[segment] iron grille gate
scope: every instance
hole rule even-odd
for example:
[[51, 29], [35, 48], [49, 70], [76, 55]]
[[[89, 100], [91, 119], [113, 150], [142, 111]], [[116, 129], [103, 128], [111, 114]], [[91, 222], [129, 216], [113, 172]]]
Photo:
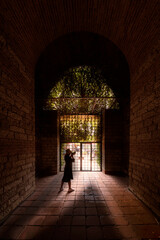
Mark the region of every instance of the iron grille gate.
[[72, 166], [73, 171], [101, 171], [101, 117], [97, 115], [64, 115], [60, 117], [60, 127], [61, 149], [61, 155], [60, 170], [63, 171], [65, 163], [64, 160], [64, 156], [68, 147], [72, 151], [76, 151], [76, 154], [74, 155], [75, 161]]
[[76, 154], [74, 155], [75, 161], [72, 166], [74, 172], [75, 171], [101, 171], [101, 143], [62, 143], [61, 146], [61, 171], [65, 170], [64, 169], [65, 162], [64, 161], [65, 150], [69, 148], [72, 151], [76, 151]]

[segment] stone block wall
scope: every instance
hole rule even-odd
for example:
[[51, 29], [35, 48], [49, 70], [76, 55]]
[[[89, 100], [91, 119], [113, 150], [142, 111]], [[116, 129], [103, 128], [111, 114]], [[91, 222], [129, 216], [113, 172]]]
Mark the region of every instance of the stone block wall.
[[6, 41], [4, 36], [0, 36], [0, 112], [0, 221], [6, 217], [15, 207], [34, 191], [35, 181], [35, 138], [34, 105], [34, 83], [33, 81], [26, 71], [25, 67], [22, 62]]
[[131, 99], [130, 122], [130, 162], [129, 166], [130, 186], [131, 190], [151, 208], [156, 214], [160, 216], [160, 54], [160, 42], [155, 47], [151, 49], [150, 55], [146, 57], [144, 61], [140, 66], [135, 73], [131, 78]]

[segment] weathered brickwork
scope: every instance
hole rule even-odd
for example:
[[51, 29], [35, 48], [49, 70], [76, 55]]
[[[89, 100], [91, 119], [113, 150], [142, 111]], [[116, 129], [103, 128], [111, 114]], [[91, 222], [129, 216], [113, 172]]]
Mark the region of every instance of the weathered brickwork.
[[7, 215], [22, 201], [30, 194], [33, 192], [35, 179], [35, 149], [34, 145], [35, 137], [34, 117], [33, 80], [29, 79], [22, 63], [14, 53], [3, 36], [0, 36], [0, 52], [1, 50], [0, 61], [0, 221]]
[[[0, 165], [0, 171], [1, 219], [5, 216], [22, 200], [33, 190], [34, 182], [34, 149], [35, 145], [34, 140], [34, 106], [33, 101], [34, 91], [34, 79], [33, 75], [38, 58], [48, 45], [58, 38], [70, 33], [81, 32], [95, 33], [98, 36], [102, 36], [108, 39], [118, 47], [126, 57], [130, 69], [131, 89], [130, 134], [130, 141], [128, 138], [128, 127], [122, 127], [125, 132], [125, 138], [123, 138], [124, 146], [130, 142], [130, 186], [134, 192], [156, 212], [160, 215], [160, 192], [159, 188], [160, 184], [160, 162], [159, 158], [160, 154], [160, 145], [159, 134], [160, 130], [159, 103], [160, 84], [159, 47], [156, 43], [160, 35], [160, 0], [136, 0], [132, 1], [126, 0], [81, 0], [51, 1], [45, 0], [41, 1], [25, 0], [0, 0], [0, 31], [4, 34], [0, 38], [0, 128], [0, 152], [1, 156]], [[90, 49], [90, 43], [80, 44], [80, 48], [76, 52], [73, 46], [71, 38], [68, 49], [65, 44], [63, 49], [57, 49], [57, 53], [56, 57], [52, 56], [57, 64], [54, 70], [70, 67], [69, 63], [76, 64], [74, 60], [77, 59], [79, 64], [79, 56], [83, 50]], [[113, 59], [116, 67], [118, 67], [117, 59], [112, 54], [110, 47], [107, 47], [106, 56], [101, 54], [104, 50], [100, 43], [101, 52], [98, 51], [96, 47], [90, 53], [89, 64], [95, 64], [96, 60], [102, 55], [102, 59]], [[37, 165], [40, 170], [41, 163], [41, 139], [37, 138], [36, 147]], [[117, 73], [117, 88], [122, 88], [128, 83], [122, 77], [121, 81]], [[123, 164], [127, 163], [127, 151], [123, 150], [124, 159]], [[48, 78], [44, 77], [45, 81], [44, 85], [48, 82]], [[51, 80], [54, 80], [54, 76], [51, 76]], [[59, 56], [63, 56], [62, 60]], [[46, 68], [50, 68], [47, 64]]]
[[160, 216], [160, 58], [159, 54], [160, 50], [160, 44], [158, 43], [146, 60], [132, 77], [131, 86], [131, 106], [130, 115], [131, 119], [130, 124], [130, 166], [129, 170], [130, 174], [130, 186], [137, 196], [138, 196], [144, 201]]
[[38, 126], [36, 128], [37, 143], [36, 148], [36, 156], [39, 158], [36, 160], [37, 168], [37, 174], [40, 176], [56, 174], [59, 170], [58, 165], [59, 167], [59, 162], [58, 153], [59, 149], [58, 144], [58, 120], [57, 111], [42, 111], [39, 115], [39, 119], [37, 119]]
[[123, 152], [122, 151], [123, 142], [122, 141], [123, 137], [122, 120], [122, 112], [118, 110], [106, 110], [105, 113], [105, 172], [108, 173], [114, 173], [123, 171], [122, 156]]

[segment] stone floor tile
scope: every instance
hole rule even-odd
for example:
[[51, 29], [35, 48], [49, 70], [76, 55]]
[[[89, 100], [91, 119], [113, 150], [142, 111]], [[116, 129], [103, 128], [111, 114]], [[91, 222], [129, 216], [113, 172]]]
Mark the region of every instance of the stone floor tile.
[[29, 207], [20, 207], [16, 208], [16, 209], [13, 213], [13, 214], [18, 215], [38, 215], [39, 209], [41, 209], [41, 207], [33, 207], [27, 206]]
[[106, 202], [102, 200], [103, 201], [96, 200], [95, 203], [96, 206], [99, 207], [106, 207]]
[[75, 207], [85, 207], [85, 201], [77, 200], [75, 202]]
[[18, 207], [14, 210], [12, 214], [17, 215], [26, 214], [27, 210], [27, 209], [26, 205], [24, 208], [23, 206], [21, 207], [22, 206]]
[[5, 225], [10, 225], [10, 226], [12, 225], [23, 226], [28, 224], [28, 220], [29, 221], [31, 216], [30, 215], [26, 215], [25, 217], [22, 215], [12, 215], [10, 216], [9, 216], [7, 220], [2, 224]]
[[103, 196], [103, 194], [99, 191], [101, 190], [93, 190], [93, 195], [96, 196]]
[[110, 215], [106, 215], [108, 216], [100, 216], [100, 221], [101, 225], [107, 225], [107, 226], [111, 225], [115, 225], [114, 218]]
[[137, 236], [137, 235], [132, 225], [127, 225], [129, 226], [119, 226], [118, 228], [124, 239], [125, 238], [132, 238]]
[[97, 215], [97, 208], [95, 207], [89, 207], [91, 208], [87, 207], [86, 210], [86, 215]]
[[143, 206], [139, 204], [141, 203], [137, 200], [126, 200], [122, 199], [124, 200], [120, 200], [116, 199], [119, 200], [117, 202], [118, 206], [125, 206], [134, 207]]
[[153, 216], [149, 214], [138, 214], [136, 215], [125, 215], [126, 219], [128, 220], [130, 224], [142, 224], [140, 225], [145, 224], [157, 224], [157, 222], [154, 216]]
[[79, 207], [81, 208], [74, 208], [73, 214], [78, 216], [79, 215], [85, 215], [85, 208], [83, 207]]
[[128, 207], [122, 207], [120, 208], [124, 215], [125, 214], [147, 214], [148, 213], [148, 209], [147, 209], [143, 207], [132, 207], [126, 206]]
[[119, 206], [117, 202], [113, 200], [106, 200], [106, 205], [109, 206], [114, 206], [118, 207]]
[[65, 196], [58, 196], [54, 199], [57, 201], [58, 200], [63, 201], [64, 197]]
[[24, 228], [24, 226], [1, 226], [0, 229], [0, 238], [1, 240], [10, 239], [18, 239], [19, 235], [20, 235]]
[[87, 216], [86, 219], [86, 225], [96, 225], [96, 226], [100, 225], [100, 220], [98, 216]]
[[90, 196], [88, 195], [93, 195], [93, 193], [92, 189], [85, 189], [84, 194]]
[[39, 234], [41, 230], [41, 227], [39, 226], [26, 226], [21, 233], [18, 238], [19, 239], [25, 240], [32, 239], [36, 238]]
[[100, 216], [108, 215], [109, 213], [109, 209], [106, 207], [97, 207], [97, 214]]
[[84, 188], [82, 187], [77, 187], [76, 190], [76, 195], [84, 195]]
[[43, 203], [42, 207], [54, 207], [52, 208], [56, 207], [54, 208], [58, 207], [56, 208], [61, 207], [63, 206], [63, 201], [58, 201], [52, 200], [54, 201], [43, 201]]
[[58, 219], [59, 221], [59, 216], [44, 216], [44, 219], [42, 223], [43, 226], [52, 226], [57, 225]]
[[89, 201], [85, 201], [85, 206], [88, 207], [95, 207], [96, 205], [95, 201], [91, 201], [87, 200]]
[[72, 215], [73, 213], [73, 208], [71, 207], [64, 207], [66, 208], [62, 208], [61, 215]]
[[129, 225], [128, 219], [126, 217], [122, 216], [115, 216], [113, 217], [115, 225], [120, 226], [118, 225], [123, 225], [121, 226], [125, 225], [123, 226]]
[[25, 200], [33, 201], [31, 200], [37, 200], [39, 197], [40, 196], [32, 195], [30, 196]]
[[88, 227], [87, 230], [87, 240], [102, 240], [103, 238], [103, 233], [101, 227], [93, 226], [92, 227]]
[[116, 239], [121, 239], [125, 238], [123, 236], [117, 227], [111, 226], [105, 226], [104, 225], [103, 230], [104, 239], [111, 239], [109, 240], [113, 239], [118, 240]]
[[43, 201], [52, 201], [56, 199], [56, 196], [42, 196], [40, 197], [36, 200]]
[[105, 200], [107, 201], [114, 200], [113, 196], [111, 195], [112, 194], [104, 191], [103, 194]]
[[[22, 207], [33, 206], [35, 202], [38, 202], [36, 201], [27, 201], [27, 200], [23, 202], [19, 205]], [[43, 204], [43, 201], [42, 202]]]
[[71, 228], [71, 232], [70, 239], [73, 240], [86, 240], [86, 228], [81, 226], [72, 226]]
[[74, 207], [75, 203], [75, 201], [71, 201], [67, 200], [65, 202], [64, 200], [63, 206], [64, 208], [68, 207], [72, 208], [70, 207]]
[[85, 216], [73, 216], [72, 223], [72, 225], [85, 225]]
[[82, 191], [84, 190], [84, 184], [78, 183], [77, 186], [77, 190]]
[[104, 200], [104, 197], [102, 196], [96, 196], [94, 197], [96, 201]]
[[71, 225], [72, 220], [72, 216], [62, 216], [59, 218], [58, 225]]
[[90, 200], [94, 201], [94, 199], [95, 201], [94, 196], [92, 196], [86, 195], [85, 198], [85, 200], [91, 201]]
[[31, 203], [30, 207], [39, 207], [43, 206], [44, 201], [32, 201], [32, 205]]
[[127, 189], [127, 179], [121, 177], [106, 175], [102, 173], [76, 172], [72, 183], [75, 189], [74, 193], [68, 194], [68, 185], [66, 184], [63, 192], [58, 193], [63, 173], [57, 175], [44, 178], [37, 180], [37, 187], [34, 193], [21, 204], [7, 219], [0, 228], [0, 239], [24, 239], [45, 240], [61, 239], [65, 240], [80, 239], [97, 239], [142, 240], [142, 238], [158, 238], [160, 235], [160, 228], [152, 213]]
[[133, 225], [133, 228], [137, 235], [138, 236], [142, 238], [147, 238], [147, 240], [151, 238], [151, 239], [158, 238], [158, 240], [160, 239], [160, 226], [158, 225], [149, 225], [151, 226], [145, 225]]
[[53, 208], [49, 207], [51, 208], [41, 208], [38, 210], [38, 214], [41, 215], [59, 215], [61, 212], [61, 208], [55, 208], [57, 207]]
[[32, 239], [37, 240], [53, 240], [54, 238], [54, 236], [56, 228], [55, 226], [43, 226], [42, 228], [41, 226], [40, 232]]
[[55, 231], [54, 236], [53, 234], [53, 239], [56, 240], [69, 240], [70, 238], [69, 234], [70, 236], [70, 226], [60, 226], [56, 228]]
[[27, 223], [27, 225], [31, 225], [38, 226], [39, 224], [39, 226], [43, 225], [43, 221], [45, 220], [45, 216], [36, 216], [32, 215], [31, 217], [30, 215], [30, 218]]
[[73, 200], [74, 201], [75, 200], [75, 196], [73, 196], [67, 195], [66, 198], [66, 200]]
[[84, 195], [76, 195], [75, 198], [76, 201], [84, 201], [85, 199]]
[[109, 209], [110, 214], [114, 215], [112, 216], [119, 215], [123, 215], [123, 214], [122, 210], [118, 207], [114, 206], [110, 206], [108, 207]]

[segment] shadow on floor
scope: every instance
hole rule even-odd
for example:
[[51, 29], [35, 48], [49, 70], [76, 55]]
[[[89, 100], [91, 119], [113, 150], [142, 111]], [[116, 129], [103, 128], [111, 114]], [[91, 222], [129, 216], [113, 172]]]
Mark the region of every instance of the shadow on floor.
[[72, 187], [76, 190], [71, 193], [67, 193], [67, 183], [63, 191], [59, 193], [60, 183], [61, 183], [62, 173], [55, 176], [46, 177], [38, 180], [35, 192], [22, 203], [11, 215], [4, 223], [1, 227], [0, 232], [0, 239], [29, 239], [46, 240], [54, 239], [65, 240], [70, 239], [83, 240], [122, 239], [135, 239], [159, 237], [160, 233], [159, 226], [150, 212], [132, 193], [128, 191], [128, 185], [127, 178], [123, 176], [104, 175], [103, 173], [79, 172], [74, 173], [74, 179], [72, 182]]

